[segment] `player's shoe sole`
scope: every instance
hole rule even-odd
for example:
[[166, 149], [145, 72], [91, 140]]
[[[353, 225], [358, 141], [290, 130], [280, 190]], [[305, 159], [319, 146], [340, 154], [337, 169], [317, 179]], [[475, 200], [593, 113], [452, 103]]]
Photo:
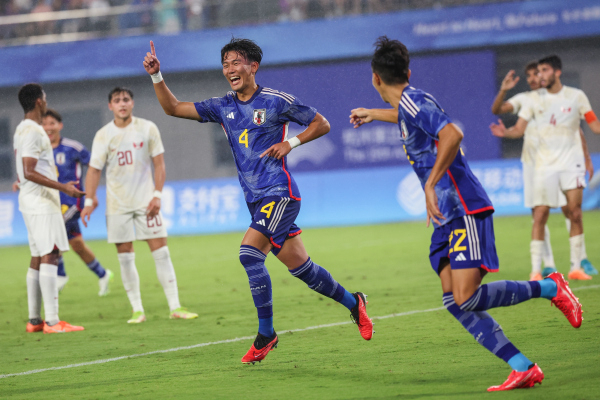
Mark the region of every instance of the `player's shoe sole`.
[[172, 319], [194, 319], [198, 318], [198, 314], [187, 311], [187, 309], [181, 307], [172, 311], [169, 318]]
[[43, 330], [44, 334], [61, 333], [65, 333], [79, 331], [83, 331], [85, 327], [79, 326], [75, 326], [70, 324], [65, 321], [59, 321], [58, 323], [52, 326], [48, 325], [49, 324], [44, 324]]
[[135, 324], [144, 322], [146, 319], [144, 312], [140, 311], [136, 312], [131, 316], [133, 317], [126, 322], [129, 324]]
[[582, 317], [582, 307], [578, 298], [574, 296], [574, 295], [569, 287], [568, 283], [564, 278], [563, 274], [557, 272], [548, 276], [548, 279], [554, 280], [557, 286], [557, 295], [551, 299], [551, 303], [557, 307], [566, 317], [573, 327], [578, 328], [581, 326], [583, 318]]
[[39, 324], [35, 324], [35, 325], [28, 322], [26, 326], [26, 331], [27, 333], [42, 332], [44, 329], [44, 322], [43, 322]]
[[586, 274], [591, 275], [598, 275], [599, 273], [597, 269], [593, 266], [589, 260], [585, 259], [581, 261], [581, 266]]
[[557, 272], [557, 269], [554, 267], [545, 267], [542, 271], [542, 278], [546, 278], [551, 274]]
[[366, 300], [367, 295], [361, 292], [357, 292], [353, 294], [356, 300], [357, 304], [354, 308], [351, 309], [351, 318], [358, 327], [360, 333], [364, 340], [371, 340], [374, 332], [373, 329], [373, 324], [372, 320], [368, 316], [366, 310], [366, 306], [368, 303]]
[[110, 292], [109, 285], [114, 279], [114, 273], [110, 270], [107, 269], [106, 272], [105, 276], [99, 279], [99, 291], [98, 296], [103, 297], [103, 296], [107, 296]]
[[537, 364], [536, 364], [528, 370], [523, 372], [512, 371], [506, 381], [502, 385], [489, 387], [486, 391], [502, 391], [518, 389], [523, 388], [531, 388], [537, 383], [541, 384], [544, 378], [544, 374]]
[[568, 279], [571, 280], [590, 280], [593, 278], [592, 277], [588, 275], [581, 269], [575, 269], [577, 270], [570, 271], [568, 275]]
[[276, 333], [275, 333], [274, 337], [270, 338], [258, 333], [258, 334], [254, 342], [248, 352], [242, 357], [241, 362], [244, 364], [255, 364], [256, 362], [260, 362], [265, 359], [269, 352], [276, 348], [278, 344], [278, 337]]

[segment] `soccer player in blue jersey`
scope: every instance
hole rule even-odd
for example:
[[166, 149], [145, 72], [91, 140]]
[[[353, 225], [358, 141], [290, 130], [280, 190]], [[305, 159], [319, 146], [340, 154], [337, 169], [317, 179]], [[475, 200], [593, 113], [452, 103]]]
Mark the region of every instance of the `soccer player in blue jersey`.
[[540, 281], [497, 281], [482, 285], [482, 280], [487, 272], [498, 272], [499, 264], [496, 252], [492, 216], [494, 208], [483, 188], [470, 169], [460, 147], [463, 135], [433, 96], [409, 85], [410, 72], [408, 49], [400, 42], [383, 36], [378, 39], [372, 62], [372, 82], [384, 102], [392, 105], [394, 109], [370, 109], [358, 108], [351, 111], [350, 120], [356, 128], [365, 123], [377, 120], [398, 124], [407, 156], [424, 189], [426, 197], [427, 227], [432, 220], [435, 227], [432, 237], [429, 256], [432, 267], [441, 279], [444, 306], [475, 338], [481, 345], [509, 364], [513, 371], [502, 385], [490, 387], [488, 391], [508, 390], [529, 387], [541, 382], [544, 376], [540, 368], [521, 353], [505, 336], [500, 326], [486, 311], [491, 308], [514, 305], [530, 299], [542, 297], [548, 299], [561, 310], [575, 329], [581, 325], [581, 306], [569, 288], [562, 274], [557, 272]]
[[[180, 102], [170, 91], [163, 80], [153, 43], [143, 62], [146, 71], [151, 75], [157, 97], [166, 114], [200, 122], [219, 122], [228, 138], [251, 217], [251, 223], [241, 243], [239, 258], [248, 275], [251, 293], [257, 310], [259, 322], [258, 334], [251, 348], [242, 359], [242, 363], [261, 361], [279, 342], [273, 326], [273, 314], [271, 280], [265, 265], [266, 256], [270, 251], [288, 268], [291, 274], [305, 282], [312, 289], [348, 307], [363, 339], [371, 340], [374, 325], [366, 314], [366, 295], [360, 292], [350, 293], [335, 280], [328, 271], [311, 260], [299, 235], [302, 231], [295, 223], [301, 204], [299, 189], [286, 166], [286, 155], [295, 147], [323, 136], [331, 129], [326, 119], [313, 108], [305, 105], [292, 95], [259, 86], [254, 80], [262, 58], [262, 49], [251, 40], [234, 38], [220, 50], [223, 73], [233, 90], [222, 97], [209, 99], [201, 102]], [[308, 127], [296, 137], [288, 139], [288, 126], [291, 121]]]
[[[61, 137], [61, 132], [63, 128], [62, 117], [56, 110], [48, 109], [43, 119], [43, 127], [50, 139], [52, 145], [56, 167], [58, 171], [58, 181], [63, 184], [72, 181], [80, 182], [75, 186], [80, 190], [84, 190], [81, 181], [83, 167], [88, 165], [90, 158], [90, 152], [80, 143], [74, 140]], [[61, 192], [60, 196], [62, 212], [66, 227], [69, 244], [91, 271], [99, 277], [99, 296], [106, 296], [109, 292], [109, 283], [114, 275], [112, 271], [104, 269], [91, 250], [82, 239], [79, 223], [80, 212], [83, 208], [84, 198], [73, 198]], [[58, 277], [59, 289], [62, 289], [69, 279], [65, 271], [63, 258], [61, 255], [58, 265]]]

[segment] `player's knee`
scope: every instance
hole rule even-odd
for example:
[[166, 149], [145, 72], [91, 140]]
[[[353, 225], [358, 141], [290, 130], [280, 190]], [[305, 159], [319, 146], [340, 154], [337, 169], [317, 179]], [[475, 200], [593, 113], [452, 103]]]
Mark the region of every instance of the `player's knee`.
[[243, 245], [240, 246], [239, 259], [240, 263], [246, 268], [250, 267], [258, 263], [264, 263], [266, 255], [261, 252], [257, 249], [251, 246]]
[[569, 213], [569, 217], [572, 223], [580, 223], [582, 220], [582, 212], [581, 207], [574, 207], [572, 208], [571, 208]]

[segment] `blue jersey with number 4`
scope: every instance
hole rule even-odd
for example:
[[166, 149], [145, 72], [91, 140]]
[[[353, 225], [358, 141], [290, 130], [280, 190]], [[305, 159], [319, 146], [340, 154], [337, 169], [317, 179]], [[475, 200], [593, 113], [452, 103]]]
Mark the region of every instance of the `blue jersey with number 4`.
[[[401, 132], [401, 137], [407, 156], [423, 187], [428, 179], [437, 157], [437, 143], [439, 139], [439, 133], [451, 120], [433, 96], [421, 90], [408, 86], [403, 91], [398, 111], [398, 122]], [[494, 209], [490, 200], [482, 186], [469, 167], [465, 158], [460, 150], [445, 174], [435, 187], [440, 211], [446, 219], [440, 221], [442, 225], [462, 216], [483, 213], [492, 213]]]
[[280, 196], [300, 200], [300, 194], [296, 183], [286, 167], [286, 157], [280, 160], [267, 156], [260, 158], [261, 154], [275, 144], [287, 140], [289, 122], [295, 122], [301, 125], [309, 125], [318, 113], [315, 109], [305, 105], [292, 95], [259, 86], [257, 90], [249, 100], [244, 102], [239, 100], [232, 90], [223, 97], [217, 97], [194, 103], [197, 111], [203, 122], [216, 122], [221, 124], [229, 142], [237, 169], [240, 183], [244, 192], [246, 201], [252, 203], [268, 196]]
[[[76, 187], [83, 192], [83, 186], [81, 182], [82, 172], [82, 166], [87, 166], [90, 161], [90, 153], [84, 145], [74, 140], [66, 138], [61, 138], [59, 145], [53, 149], [54, 157], [58, 173], [58, 181], [61, 183], [67, 183], [71, 181], [79, 181]], [[69, 196], [60, 191], [60, 200], [62, 205], [69, 207], [76, 205], [81, 211], [84, 198], [76, 198]]]

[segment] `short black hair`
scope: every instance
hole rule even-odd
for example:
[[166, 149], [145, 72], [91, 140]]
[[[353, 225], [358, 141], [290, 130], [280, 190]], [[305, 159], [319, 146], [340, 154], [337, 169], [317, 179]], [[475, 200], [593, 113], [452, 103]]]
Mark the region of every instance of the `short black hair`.
[[43, 98], [43, 90], [41, 85], [34, 83], [29, 83], [20, 88], [18, 96], [19, 101], [25, 113], [32, 111], [35, 107], [37, 99]]
[[375, 43], [375, 51], [371, 63], [372, 71], [378, 74], [385, 84], [389, 85], [396, 84], [403, 84], [408, 82], [408, 75], [410, 59], [408, 50], [404, 44], [397, 40], [390, 39], [386, 36], [380, 36]]
[[109, 104], [112, 100], [112, 97], [116, 94], [122, 93], [123, 92], [128, 93], [132, 100], [134, 97], [132, 90], [126, 87], [114, 87], [116, 88], [112, 89], [108, 96], [108, 98]]
[[555, 70], [562, 70], [562, 62], [560, 58], [556, 55], [550, 55], [539, 60], [537, 64], [545, 64], [549, 65]]
[[54, 118], [57, 122], [61, 123], [62, 122], [62, 118], [61, 114], [57, 111], [53, 109], [48, 108], [45, 113], [44, 117], [50, 117]]
[[534, 61], [530, 61], [525, 67], [525, 71], [526, 73], [531, 70], [534, 69], [536, 69], [537, 71], [538, 65], [538, 61], [532, 60]]
[[248, 61], [253, 62], [261, 63], [263, 54], [262, 49], [253, 41], [249, 39], [238, 38], [232, 37], [229, 43], [224, 46], [221, 50], [221, 62], [223, 63], [225, 57], [227, 53], [231, 52], [235, 52], [247, 59]]

